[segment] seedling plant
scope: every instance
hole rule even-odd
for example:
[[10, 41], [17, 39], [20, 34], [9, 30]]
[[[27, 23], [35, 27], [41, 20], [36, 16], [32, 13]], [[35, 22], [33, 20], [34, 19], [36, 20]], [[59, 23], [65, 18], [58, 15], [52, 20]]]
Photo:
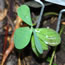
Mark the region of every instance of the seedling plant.
[[[18, 8], [17, 13], [18, 15], [21, 19], [22, 20], [28, 25], [25, 27], [17, 27], [16, 25], [15, 30], [12, 36], [14, 35], [14, 42], [12, 42], [13, 47], [12, 45], [13, 48], [15, 44], [15, 47], [20, 50], [20, 49], [24, 49], [29, 43], [31, 39], [31, 46], [33, 51], [38, 58], [42, 53], [43, 55], [44, 50], [48, 50], [48, 45], [51, 46], [56, 46], [60, 44], [61, 40], [60, 36], [57, 32], [52, 29], [48, 28], [34, 28], [34, 24], [33, 26], [31, 17], [30, 13], [30, 10], [28, 6], [26, 5], [22, 5]], [[5, 64], [4, 63], [4, 62], [3, 60], [1, 65]], [[19, 24], [18, 22], [17, 24]], [[13, 41], [13, 38], [12, 39]]]
[[30, 10], [28, 6], [26, 5], [22, 5], [18, 8], [17, 12], [18, 16], [29, 26], [25, 27], [21, 27], [17, 29], [16, 30], [14, 33], [14, 44], [17, 49], [24, 49], [29, 43], [31, 39], [31, 46], [33, 51], [36, 55], [37, 56], [39, 57], [42, 53], [43, 55], [44, 50], [48, 50], [48, 45], [51, 46], [56, 46], [60, 44], [61, 40], [60, 36], [57, 32], [52, 29], [48, 28], [34, 28], [32, 22], [32, 20], [30, 14]]

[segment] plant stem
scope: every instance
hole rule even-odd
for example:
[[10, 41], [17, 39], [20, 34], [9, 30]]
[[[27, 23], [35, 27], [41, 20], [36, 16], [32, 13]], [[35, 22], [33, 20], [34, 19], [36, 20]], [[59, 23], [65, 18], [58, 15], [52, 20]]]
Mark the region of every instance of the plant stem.
[[5, 33], [5, 37], [3, 49], [3, 54], [4, 54], [6, 49], [7, 43], [8, 31], [8, 29], [9, 25], [7, 23], [7, 28]]
[[52, 54], [52, 56], [50, 62], [50, 64], [48, 65], [52, 65], [53, 59], [55, 54], [56, 48], [56, 46]]
[[60, 33], [60, 37], [65, 27], [65, 25], [62, 25], [61, 29], [59, 35]]
[[47, 12], [43, 15], [46, 16], [53, 15], [58, 16], [58, 13], [54, 12]]
[[8, 20], [9, 24], [11, 24], [13, 30], [14, 32], [14, 28], [15, 28], [13, 23], [9, 16], [7, 15]]
[[9, 46], [3, 55], [3, 56], [2, 60], [1, 65], [4, 65], [5, 62], [9, 54], [10, 54], [14, 47], [14, 43], [13, 38], [15, 30], [19, 28], [19, 24], [23, 21], [18, 17], [17, 17], [16, 21], [18, 21], [15, 26], [15, 29], [12, 33], [10, 41], [9, 40], [10, 45]]

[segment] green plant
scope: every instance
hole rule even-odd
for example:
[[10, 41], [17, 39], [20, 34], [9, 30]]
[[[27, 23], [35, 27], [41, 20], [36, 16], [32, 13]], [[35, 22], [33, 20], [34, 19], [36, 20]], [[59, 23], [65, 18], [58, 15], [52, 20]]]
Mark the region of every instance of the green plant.
[[56, 63], [52, 65], [58, 65]]
[[34, 53], [38, 56], [41, 56], [39, 55], [43, 54], [44, 49], [45, 50], [48, 50], [48, 45], [51, 46], [56, 46], [60, 44], [61, 40], [60, 35], [55, 31], [49, 28], [34, 28], [32, 22], [30, 14], [30, 10], [28, 6], [26, 5], [22, 5], [18, 8], [17, 12], [18, 16], [27, 24], [29, 25], [26, 27], [21, 27], [17, 29], [16, 30], [14, 33], [14, 44], [17, 49], [21, 49], [25, 48], [29, 43], [31, 39], [31, 46]]

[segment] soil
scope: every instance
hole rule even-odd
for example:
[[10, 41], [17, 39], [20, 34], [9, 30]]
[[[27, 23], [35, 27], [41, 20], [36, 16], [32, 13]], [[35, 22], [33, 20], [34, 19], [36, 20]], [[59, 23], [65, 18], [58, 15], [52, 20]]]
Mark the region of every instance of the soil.
[[[46, 60], [50, 55], [51, 57], [51, 54], [53, 50], [52, 46], [51, 48], [50, 46], [48, 51], [44, 51], [43, 55], [41, 55], [43, 56], [39, 58], [37, 57], [36, 57], [31, 48], [29, 44], [21, 53], [21, 58], [20, 56], [22, 65], [48, 65], [49, 64]], [[65, 27], [61, 36], [61, 43], [57, 48], [56, 54], [55, 61], [57, 64], [58, 65], [65, 65]], [[40, 26], [41, 27], [49, 27], [55, 30], [56, 30], [58, 16], [56, 15], [52, 15], [44, 16], [43, 14], [42, 20]], [[14, 48], [14, 49], [10, 55], [8, 57], [6, 61], [5, 65], [18, 65], [18, 52], [16, 48]], [[65, 7], [63, 7], [53, 4], [55, 5], [51, 5], [45, 8], [44, 14], [47, 12], [55, 12], [59, 13], [60, 10], [64, 8], [65, 8]], [[0, 35], [0, 63], [2, 59], [3, 48], [4, 40], [4, 36], [6, 35]], [[65, 19], [63, 16], [61, 21], [65, 21]], [[62, 23], [61, 25], [60, 29], [62, 27]], [[38, 12], [40, 11], [35, 11]]]

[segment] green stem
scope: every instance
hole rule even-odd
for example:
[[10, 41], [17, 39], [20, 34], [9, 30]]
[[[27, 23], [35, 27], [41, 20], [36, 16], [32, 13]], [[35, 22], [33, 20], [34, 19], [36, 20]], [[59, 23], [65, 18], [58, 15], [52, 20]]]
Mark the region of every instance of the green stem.
[[52, 54], [52, 56], [50, 62], [50, 64], [48, 65], [52, 65], [53, 59], [55, 54], [56, 48], [56, 46]]
[[65, 27], [65, 25], [62, 25], [62, 27], [60, 31], [60, 37]]
[[[54, 49], [54, 50], [52, 54], [51, 59], [49, 65], [53, 65], [52, 64], [54, 57], [56, 51], [57, 45]], [[62, 25], [61, 29], [59, 35], [60, 33], [60, 37], [65, 27], [65, 25]]]
[[47, 12], [43, 15], [45, 16], [54, 15], [58, 16], [58, 13], [54, 12]]

